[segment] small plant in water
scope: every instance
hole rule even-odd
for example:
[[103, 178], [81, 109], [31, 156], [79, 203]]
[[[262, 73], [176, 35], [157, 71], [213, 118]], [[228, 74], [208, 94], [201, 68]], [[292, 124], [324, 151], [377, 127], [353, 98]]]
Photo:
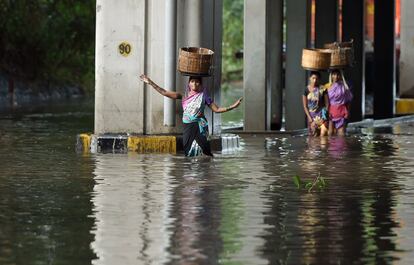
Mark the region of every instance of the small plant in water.
[[306, 181], [302, 181], [302, 179], [297, 175], [293, 177], [293, 181], [297, 189], [305, 189], [309, 192], [311, 192], [315, 187], [321, 191], [327, 186], [327, 184], [323, 177], [322, 177], [319, 172], [315, 179]]

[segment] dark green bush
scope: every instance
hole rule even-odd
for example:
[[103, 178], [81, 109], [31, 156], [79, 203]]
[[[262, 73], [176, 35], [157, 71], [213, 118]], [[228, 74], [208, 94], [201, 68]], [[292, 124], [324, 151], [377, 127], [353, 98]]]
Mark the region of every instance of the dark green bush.
[[67, 0], [0, 0], [0, 72], [12, 76], [13, 78], [32, 82], [45, 82], [50, 83], [79, 85], [89, 90], [93, 89], [94, 71], [95, 12], [95, 1]]

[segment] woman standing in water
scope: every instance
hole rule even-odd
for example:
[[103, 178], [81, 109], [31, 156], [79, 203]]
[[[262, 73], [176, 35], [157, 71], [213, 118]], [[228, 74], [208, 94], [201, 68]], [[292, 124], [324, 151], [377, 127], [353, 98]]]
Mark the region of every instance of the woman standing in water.
[[329, 107], [329, 102], [328, 97], [324, 88], [319, 85], [320, 73], [316, 71], [312, 71], [309, 78], [309, 83], [305, 90], [303, 95], [302, 100], [304, 111], [307, 117], [309, 134], [315, 136], [315, 135], [326, 136], [328, 132], [328, 118], [327, 111]]
[[342, 71], [336, 69], [331, 71], [330, 76], [330, 83], [324, 86], [327, 88], [329, 103], [329, 115], [330, 117], [328, 133], [330, 135], [337, 135], [344, 136], [346, 132], [346, 128], [349, 117], [350, 104], [353, 97], [351, 92], [344, 78]]
[[183, 115], [183, 143], [184, 151], [186, 156], [194, 156], [196, 153], [196, 145], [199, 145], [205, 155], [212, 156], [210, 144], [207, 139], [208, 133], [208, 123], [204, 115], [204, 110], [206, 105], [210, 107], [213, 112], [217, 113], [221, 113], [229, 111], [239, 106], [243, 98], [239, 99], [229, 107], [218, 107], [207, 94], [207, 90], [202, 85], [202, 78], [198, 77], [190, 76], [188, 81], [187, 90], [184, 97], [181, 93], [165, 90], [152, 81], [150, 78], [143, 74], [139, 77], [143, 82], [151, 86], [162, 95], [174, 99], [182, 99]]

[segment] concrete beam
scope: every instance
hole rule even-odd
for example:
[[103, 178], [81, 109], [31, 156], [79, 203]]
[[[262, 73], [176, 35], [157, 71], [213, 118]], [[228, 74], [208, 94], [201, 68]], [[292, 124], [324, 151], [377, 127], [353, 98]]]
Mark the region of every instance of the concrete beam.
[[311, 4], [309, 0], [287, 0], [286, 5], [287, 39], [286, 48], [286, 61], [285, 108], [286, 130], [292, 130], [304, 128], [306, 124], [305, 116], [302, 105], [302, 96], [307, 83], [307, 78], [306, 71], [301, 66], [302, 49], [308, 47], [310, 34], [310, 8]]

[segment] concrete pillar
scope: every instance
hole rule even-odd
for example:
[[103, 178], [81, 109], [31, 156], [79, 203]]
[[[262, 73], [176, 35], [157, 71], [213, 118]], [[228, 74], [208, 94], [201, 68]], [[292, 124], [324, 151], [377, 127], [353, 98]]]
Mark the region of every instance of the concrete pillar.
[[138, 81], [138, 73], [144, 72], [145, 52], [146, 0], [124, 0], [121, 5], [119, 1], [111, 0], [97, 0], [96, 7], [96, 68], [95, 73], [96, 77], [95, 96], [95, 133], [123, 133], [127, 132], [144, 133], [144, 95], [143, 84]]
[[412, 12], [414, 9], [414, 1], [410, 0], [401, 0], [401, 21], [400, 52], [400, 65], [399, 69], [400, 77], [400, 84], [399, 91], [400, 97], [407, 97], [414, 98], [414, 80], [413, 76], [414, 70], [414, 21], [412, 17]]
[[352, 87], [352, 92], [354, 96], [351, 106], [351, 114], [350, 121], [358, 121], [363, 119], [365, 110], [365, 83], [364, 85], [365, 67], [364, 42], [364, 10], [365, 0], [343, 0], [342, 13], [342, 23], [343, 27], [342, 32], [343, 32], [342, 39], [344, 41], [354, 40], [354, 54], [355, 62], [354, 66], [345, 70], [345, 75], [347, 79]]
[[324, 44], [334, 42], [338, 40], [337, 36], [338, 20], [338, 4], [337, 0], [315, 0], [316, 7], [315, 20], [315, 47], [322, 48]]
[[[176, 57], [177, 49], [177, 0], [166, 0], [165, 15], [165, 47], [164, 65], [165, 69], [164, 74], [165, 88], [171, 91], [176, 91], [176, 77], [177, 61]], [[166, 97], [164, 97], [164, 125], [169, 126], [175, 126], [175, 119], [176, 105], [174, 100]]]
[[266, 0], [244, 0], [244, 71], [243, 75], [244, 97], [245, 106], [244, 111], [244, 130], [266, 130]]
[[[164, 126], [163, 120], [164, 110], [164, 98], [155, 90], [139, 81], [138, 75], [145, 72], [158, 84], [168, 90], [173, 90], [165, 79], [164, 53], [167, 44], [165, 38], [165, 16], [166, 2], [162, 0], [128, 0], [119, 2], [112, 0], [105, 1], [97, 0], [96, 50], [95, 134], [110, 133], [167, 134], [182, 133], [182, 115], [181, 100], [176, 100], [175, 126]], [[204, 80], [211, 90], [213, 99], [219, 103], [220, 93], [221, 47], [221, 12], [222, 0], [207, 1], [197, 0], [177, 0], [178, 19], [177, 24], [177, 47], [190, 46], [202, 46], [213, 49], [215, 53], [215, 76]], [[211, 133], [213, 128], [215, 133], [220, 131], [220, 118], [215, 116], [209, 119]], [[177, 83], [176, 88], [178, 92], [184, 92], [184, 85], [188, 80], [176, 72]]]
[[245, 0], [244, 13], [244, 98], [245, 102], [244, 117], [244, 129], [249, 131], [252, 130], [262, 130], [279, 129], [281, 126], [282, 109], [281, 96], [282, 83], [281, 79], [282, 59], [282, 30], [283, 10], [282, 1], [258, 0]]
[[375, 0], [374, 27], [374, 63], [375, 67], [374, 88], [374, 118], [378, 119], [385, 118], [389, 118], [393, 116], [395, 112], [395, 106], [394, 102], [395, 96], [395, 27], [395, 4], [394, 0], [390, 0], [386, 1], [382, 0]]
[[266, 70], [267, 78], [266, 84], [267, 90], [267, 104], [266, 129], [275, 130], [281, 129], [282, 123], [283, 111], [282, 113], [283, 85], [282, 75], [283, 67], [283, 0], [267, 0], [267, 31], [266, 29], [267, 38], [266, 48], [267, 52], [267, 72]]
[[304, 128], [306, 124], [305, 116], [302, 105], [302, 96], [307, 83], [306, 71], [301, 66], [302, 49], [307, 47], [309, 43], [310, 27], [310, 0], [288, 0], [286, 3], [286, 20], [287, 26], [286, 55], [286, 61], [285, 106], [286, 113], [285, 116], [287, 130], [291, 130]]
[[[145, 50], [146, 54], [145, 61], [145, 72], [158, 84], [168, 90], [174, 90], [168, 86], [164, 77], [165, 72], [164, 59], [166, 45], [168, 45], [165, 40], [165, 17], [159, 14], [165, 14], [166, 2], [163, 0], [154, 0], [150, 1], [146, 1], [147, 5], [146, 14], [146, 29]], [[165, 109], [164, 108], [164, 97], [149, 86], [145, 86], [144, 93], [145, 99], [144, 103], [145, 116], [144, 114], [145, 127], [144, 134], [176, 134], [180, 133], [182, 128], [181, 101], [179, 100], [175, 100], [176, 107], [175, 108], [175, 126], [164, 126], [163, 118]], [[182, 16], [182, 12], [177, 7], [178, 16]], [[176, 90], [181, 92], [180, 87], [176, 85]]]
[[[180, 0], [178, 3], [178, 9], [180, 13], [178, 17], [178, 47], [191, 46], [208, 48], [214, 51], [214, 76], [203, 78], [203, 84], [209, 91], [210, 97], [220, 106], [221, 65], [222, 19], [222, 0], [212, 0], [208, 1], [196, 0]], [[218, 134], [221, 130], [221, 120], [219, 114], [213, 114], [209, 108], [206, 108], [205, 114], [209, 124], [209, 132], [212, 134]], [[185, 88], [188, 81], [188, 77], [184, 77], [177, 73], [179, 88]]]
[[[204, 85], [209, 88], [209, 92], [210, 96], [217, 105], [221, 106], [221, 83], [222, 39], [222, 34], [223, 0], [211, 0], [209, 1], [203, 1], [202, 9], [203, 11], [202, 27], [201, 46], [208, 48], [214, 51], [214, 60], [213, 65], [214, 69], [212, 77], [204, 78]], [[221, 114], [213, 113], [210, 108], [207, 108], [205, 114], [210, 124], [209, 129], [211, 134], [219, 134], [221, 131]]]
[[202, 36], [203, 8], [203, 0], [183, 0], [183, 5], [184, 15], [186, 23], [185, 30], [187, 46], [192, 46], [199, 47], [201, 44]]
[[[315, 48], [323, 48], [324, 44], [334, 42], [338, 40], [338, 0], [316, 0], [315, 3], [316, 7], [315, 14]], [[321, 80], [322, 84], [328, 82], [328, 72], [322, 72]]]

